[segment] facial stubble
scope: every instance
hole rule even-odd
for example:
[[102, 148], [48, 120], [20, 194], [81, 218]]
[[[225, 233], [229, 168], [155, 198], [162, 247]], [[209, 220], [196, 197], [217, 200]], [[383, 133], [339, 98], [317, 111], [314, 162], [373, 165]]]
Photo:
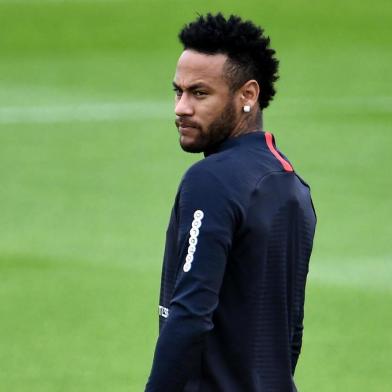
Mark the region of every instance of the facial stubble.
[[185, 145], [181, 143], [181, 137], [180, 140], [180, 144], [182, 149], [187, 152], [194, 153], [207, 152], [212, 151], [220, 144], [229, 137], [235, 127], [236, 115], [234, 100], [230, 99], [223, 109], [221, 114], [205, 129], [198, 128], [199, 134], [198, 140], [193, 145]]

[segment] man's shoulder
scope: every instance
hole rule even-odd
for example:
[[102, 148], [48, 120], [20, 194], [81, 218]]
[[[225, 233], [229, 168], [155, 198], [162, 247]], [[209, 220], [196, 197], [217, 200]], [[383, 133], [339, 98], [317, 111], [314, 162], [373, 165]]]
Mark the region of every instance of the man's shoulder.
[[184, 175], [181, 182], [181, 188], [196, 188], [200, 189], [210, 193], [215, 192], [222, 188], [224, 188], [228, 185], [230, 181], [227, 175], [227, 171], [223, 170], [220, 164], [213, 160], [208, 157], [195, 163], [191, 166], [187, 170]]
[[217, 211], [229, 211], [236, 210], [241, 201], [236, 192], [236, 185], [230, 179], [227, 172], [222, 171], [219, 162], [208, 157], [195, 163], [187, 170], [183, 177], [179, 190], [178, 196], [179, 203], [184, 205], [191, 200], [199, 206], [211, 206]]
[[222, 154], [216, 154], [206, 157], [202, 160], [198, 161], [188, 168], [184, 175], [184, 179], [191, 179], [214, 178], [220, 182], [225, 181], [233, 171], [235, 167], [235, 161], [225, 154], [221, 153]]
[[205, 186], [207, 182], [214, 183], [216, 179], [218, 182], [219, 178], [216, 172], [216, 165], [208, 159], [206, 158], [195, 163], [187, 169], [183, 177], [182, 182], [187, 184], [191, 183], [192, 184], [196, 184], [200, 186]]

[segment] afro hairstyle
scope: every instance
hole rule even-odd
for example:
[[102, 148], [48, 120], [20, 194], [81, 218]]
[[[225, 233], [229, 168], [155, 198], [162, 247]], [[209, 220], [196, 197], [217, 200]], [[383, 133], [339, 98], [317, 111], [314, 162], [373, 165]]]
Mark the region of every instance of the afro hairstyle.
[[234, 92], [249, 80], [253, 79], [257, 81], [260, 87], [259, 104], [261, 110], [267, 107], [274, 96], [276, 92], [274, 85], [278, 78], [278, 61], [275, 57], [275, 50], [270, 47], [270, 39], [263, 34], [264, 30], [249, 21], [243, 21], [239, 16], [231, 15], [226, 19], [221, 13], [214, 15], [209, 13], [204, 16], [200, 14], [196, 20], [184, 26], [178, 35], [184, 49], [189, 49], [208, 55], [221, 54], [227, 55], [228, 59], [225, 65], [225, 70], [231, 91]]

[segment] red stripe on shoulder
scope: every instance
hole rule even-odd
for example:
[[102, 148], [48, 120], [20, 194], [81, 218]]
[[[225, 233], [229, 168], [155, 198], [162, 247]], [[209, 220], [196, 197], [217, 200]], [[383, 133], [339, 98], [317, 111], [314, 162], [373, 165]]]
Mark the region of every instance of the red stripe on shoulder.
[[265, 132], [265, 137], [267, 145], [272, 154], [279, 160], [283, 167], [285, 171], [292, 172], [294, 171], [293, 168], [290, 163], [285, 160], [279, 153], [276, 149], [273, 143], [273, 137], [271, 133], [267, 132]]

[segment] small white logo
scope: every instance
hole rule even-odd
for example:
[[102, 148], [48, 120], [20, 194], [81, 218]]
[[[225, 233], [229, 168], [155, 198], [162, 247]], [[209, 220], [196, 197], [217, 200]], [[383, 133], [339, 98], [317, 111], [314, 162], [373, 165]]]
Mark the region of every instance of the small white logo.
[[196, 237], [194, 238], [198, 237], [199, 233], [199, 229], [195, 228], [192, 228], [190, 231], [190, 236], [192, 237]]
[[189, 244], [195, 247], [196, 247], [198, 241], [196, 237], [190, 237], [189, 240]]
[[204, 216], [204, 214], [202, 210], [196, 210], [194, 214], [194, 218], [200, 220], [202, 220]]
[[202, 220], [204, 216], [203, 210], [196, 210], [194, 213], [194, 219], [192, 222], [192, 227], [189, 232], [190, 236], [189, 241], [188, 251], [183, 268], [183, 272], [189, 272], [191, 268], [194, 257], [194, 254], [196, 250], [196, 246], [198, 242], [198, 237], [200, 232], [199, 230], [202, 224]]
[[193, 254], [188, 253], [185, 260], [187, 261], [185, 262], [191, 264], [193, 261]]
[[200, 228], [202, 223], [201, 222], [200, 220], [195, 219], [194, 221], [193, 219], [192, 226], [193, 228], [198, 229]]
[[168, 318], [169, 314], [169, 309], [165, 307], [161, 306], [159, 306], [159, 316], [162, 316], [164, 318]]

